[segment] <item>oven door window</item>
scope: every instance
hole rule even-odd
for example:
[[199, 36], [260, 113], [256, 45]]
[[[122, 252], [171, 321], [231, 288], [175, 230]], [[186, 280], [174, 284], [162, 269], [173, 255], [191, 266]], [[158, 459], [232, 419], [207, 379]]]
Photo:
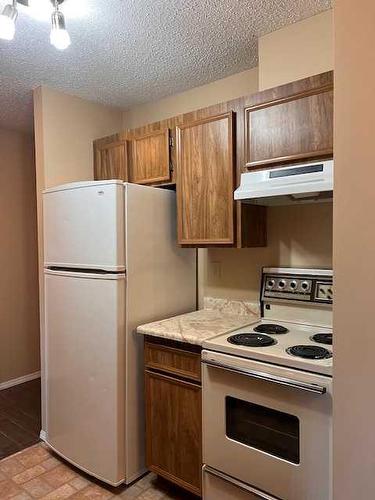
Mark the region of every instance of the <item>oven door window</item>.
[[296, 464], [300, 464], [300, 429], [299, 420], [296, 416], [228, 396], [226, 398], [226, 433], [228, 438]]

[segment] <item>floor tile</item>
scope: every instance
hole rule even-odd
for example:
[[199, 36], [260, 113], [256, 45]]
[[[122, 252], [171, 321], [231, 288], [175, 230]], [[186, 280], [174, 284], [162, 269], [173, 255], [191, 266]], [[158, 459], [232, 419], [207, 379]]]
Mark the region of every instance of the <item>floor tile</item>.
[[38, 446], [34, 446], [21, 452], [16, 455], [17, 459], [24, 467], [29, 468], [39, 464], [44, 461], [50, 458], [49, 452], [44, 447]]
[[12, 480], [7, 480], [0, 483], [1, 489], [1, 500], [6, 500], [11, 498], [18, 494], [22, 493], [22, 490], [19, 485], [15, 484]]
[[126, 499], [130, 499], [137, 498], [144, 490], [136, 484], [133, 485], [127, 488], [116, 496], [117, 497]]
[[32, 500], [32, 497], [28, 494], [26, 492], [22, 492], [18, 494], [15, 494], [17, 495], [11, 497], [11, 500]]
[[40, 463], [46, 471], [52, 470], [53, 469], [62, 463], [56, 458], [51, 456], [49, 456], [49, 458]]
[[50, 471], [45, 473], [43, 477], [52, 487], [57, 488], [70, 481], [77, 475], [73, 470], [62, 464], [55, 468]]
[[77, 500], [85, 500], [90, 499], [103, 500], [107, 500], [114, 497], [114, 495], [105, 489], [97, 485], [93, 485], [87, 487], [74, 495], [73, 495], [72, 499]]
[[53, 491], [53, 487], [48, 484], [41, 476], [40, 476], [27, 482], [22, 485], [23, 489], [27, 491], [33, 498], [41, 498], [49, 493]]
[[138, 481], [129, 486], [112, 487], [104, 484], [73, 467], [55, 454], [44, 444], [44, 443], [40, 443], [28, 449], [20, 452], [13, 456], [0, 461], [0, 500], [29, 500], [33, 499], [56, 500], [68, 498], [72, 500], [107, 500], [114, 499], [163, 500], [192, 500], [197, 498], [151, 473], [147, 474]]
[[22, 484], [32, 479], [45, 473], [45, 469], [41, 466], [40, 465], [36, 465], [36, 466], [30, 468], [12, 477], [12, 481], [16, 483], [17, 484]]
[[71, 497], [75, 492], [74, 488], [68, 484], [64, 484], [64, 485], [55, 490], [43, 497], [41, 498], [44, 500], [59, 500]]
[[88, 480], [82, 477], [78, 476], [76, 478], [72, 479], [69, 483], [70, 485], [74, 487], [76, 491], [79, 491], [83, 489], [89, 485], [90, 484]]
[[153, 487], [151, 487], [139, 494], [139, 500], [160, 500], [164, 497], [164, 492], [157, 489]]
[[10, 457], [10, 458], [5, 459], [0, 462], [0, 472], [4, 474], [5, 476], [12, 477], [24, 471], [25, 467], [14, 457]]

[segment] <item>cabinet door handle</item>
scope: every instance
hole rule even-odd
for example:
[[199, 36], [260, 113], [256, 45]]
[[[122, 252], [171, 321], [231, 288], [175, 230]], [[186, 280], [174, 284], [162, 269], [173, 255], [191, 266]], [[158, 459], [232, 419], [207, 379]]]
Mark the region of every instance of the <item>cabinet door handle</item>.
[[183, 385], [188, 386], [195, 389], [200, 389], [201, 387], [200, 383], [198, 381], [196, 382], [189, 381], [184, 378], [174, 374], [166, 374], [161, 372], [157, 370], [146, 368], [144, 373], [158, 378], [161, 379], [179, 383]]
[[252, 493], [256, 495], [260, 498], [264, 500], [277, 500], [277, 498], [269, 495], [257, 489], [246, 484], [212, 468], [206, 465], [203, 465], [203, 472], [219, 478], [245, 491]]
[[326, 393], [326, 388], [317, 384], [298, 381], [280, 376], [257, 371], [244, 368], [236, 367], [229, 365], [223, 364], [216, 361], [211, 361], [205, 359], [201, 362], [211, 367], [212, 367], [243, 375], [248, 376], [246, 377], [254, 378], [281, 385], [313, 393], [322, 395]]

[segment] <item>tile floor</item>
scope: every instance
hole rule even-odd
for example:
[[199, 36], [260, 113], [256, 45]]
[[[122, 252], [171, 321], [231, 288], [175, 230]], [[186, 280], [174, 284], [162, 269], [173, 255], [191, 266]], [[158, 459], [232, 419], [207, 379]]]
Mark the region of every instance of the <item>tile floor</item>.
[[17, 452], [38, 442], [41, 424], [40, 395], [40, 379], [35, 380], [0, 391], [0, 459], [4, 458]]
[[122, 487], [116, 488], [108, 487], [96, 481], [68, 464], [53, 453], [43, 444], [39, 443], [7, 458], [0, 460], [0, 499], [25, 500], [37, 499], [52, 500], [58, 500], [68, 498], [78, 500], [86, 500], [90, 499], [103, 500], [118, 498], [145, 500], [198, 500], [196, 497], [168, 483], [152, 474], [148, 474], [129, 487]]

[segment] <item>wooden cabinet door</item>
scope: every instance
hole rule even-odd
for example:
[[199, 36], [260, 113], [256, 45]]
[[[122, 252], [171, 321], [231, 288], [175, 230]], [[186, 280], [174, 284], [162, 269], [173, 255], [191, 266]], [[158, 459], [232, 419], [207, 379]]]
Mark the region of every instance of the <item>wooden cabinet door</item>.
[[170, 160], [169, 129], [153, 132], [133, 139], [132, 144], [132, 159], [129, 171], [129, 178], [130, 182], [141, 184], [147, 184], [165, 182], [170, 181]]
[[328, 157], [333, 156], [333, 79], [332, 72], [330, 72], [255, 94], [252, 98], [253, 104], [245, 109], [245, 156], [247, 168], [256, 168]]
[[120, 179], [124, 181], [128, 181], [127, 154], [127, 141], [118, 141], [105, 144], [94, 143], [94, 180], [116, 179]]
[[145, 375], [146, 397], [146, 430], [147, 452], [147, 465], [149, 469], [194, 493], [200, 494], [201, 490], [202, 444], [201, 388], [199, 385], [183, 381], [162, 374], [146, 371]]
[[178, 214], [178, 240], [181, 245], [195, 246], [234, 245], [234, 202], [233, 198], [235, 169], [234, 160], [234, 112], [227, 113], [202, 119], [177, 127], [177, 192]]

